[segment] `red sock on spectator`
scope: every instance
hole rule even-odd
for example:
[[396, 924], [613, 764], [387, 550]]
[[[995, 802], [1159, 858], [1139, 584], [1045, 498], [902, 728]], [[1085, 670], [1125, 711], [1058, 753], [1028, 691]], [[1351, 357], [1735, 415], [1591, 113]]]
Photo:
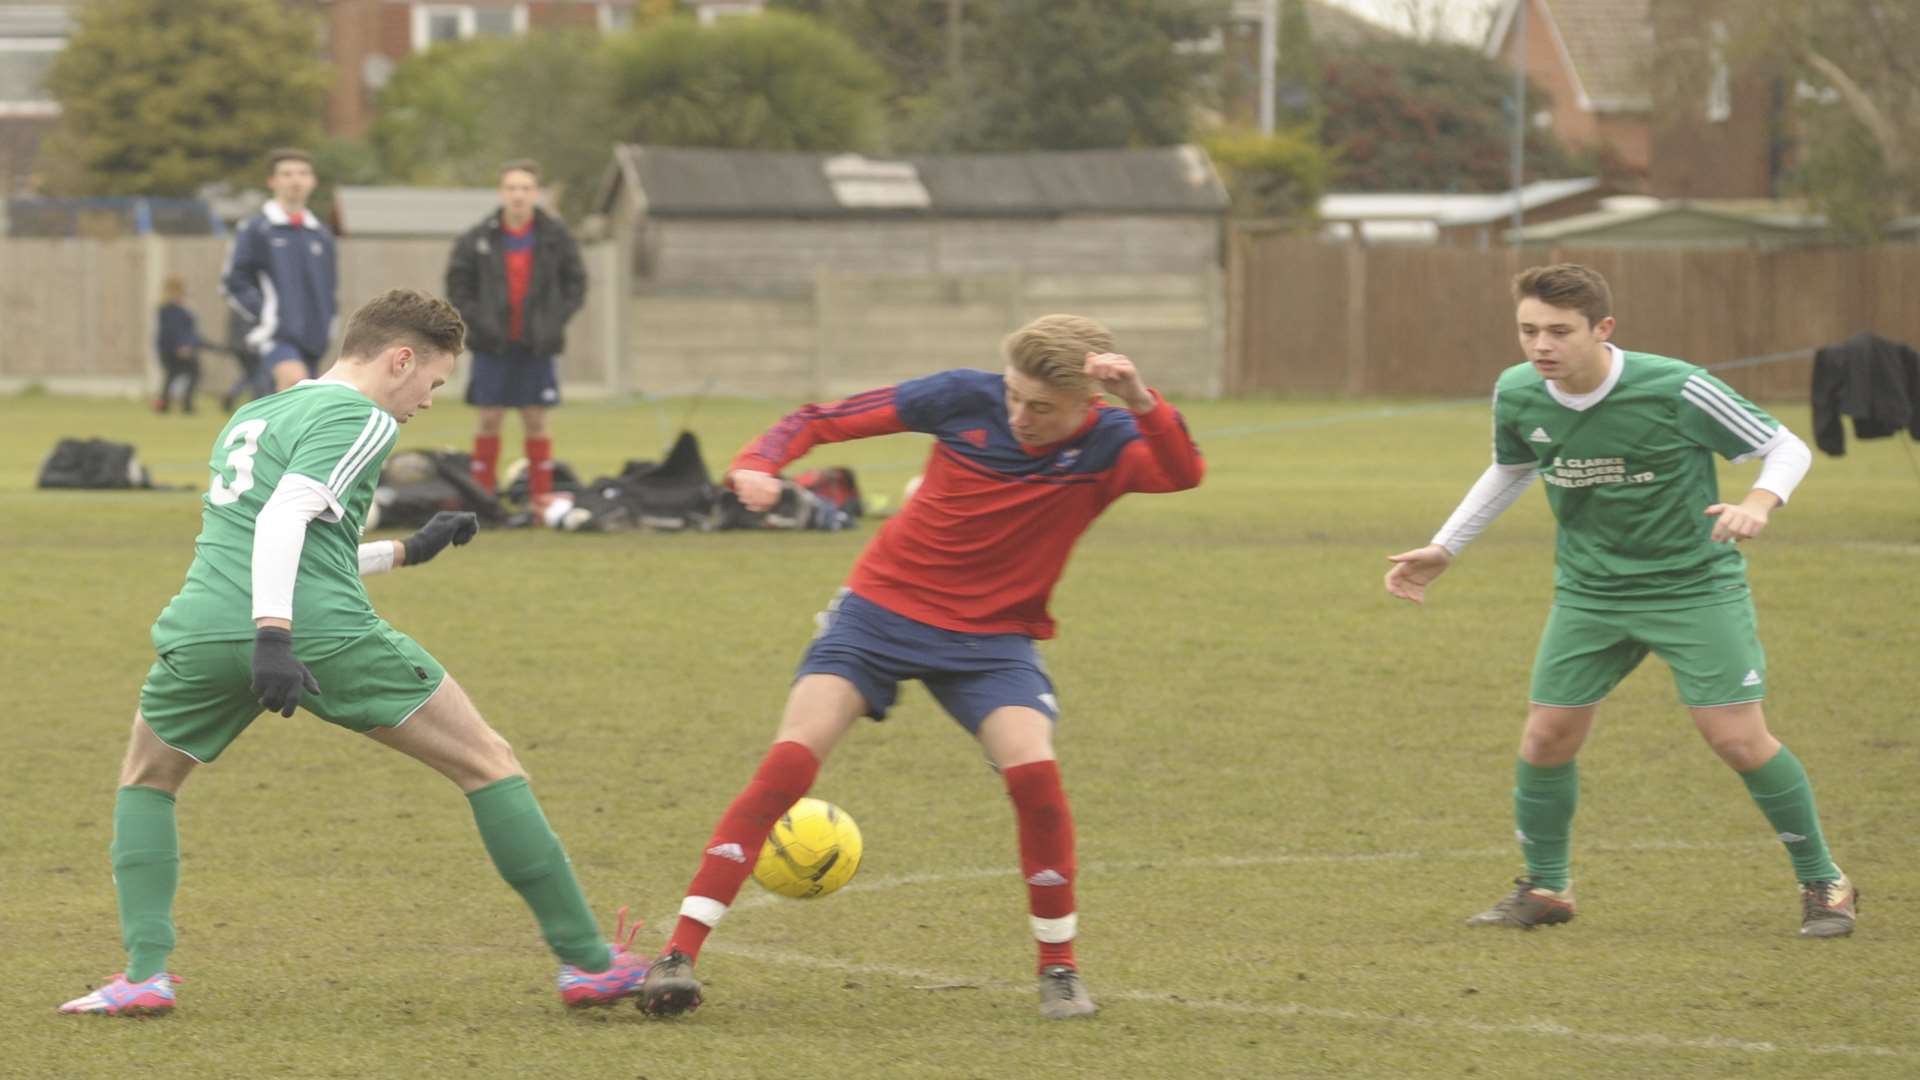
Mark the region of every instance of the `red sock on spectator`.
[[1004, 769], [1003, 778], [1016, 811], [1022, 874], [1028, 885], [1031, 924], [1038, 946], [1039, 968], [1055, 965], [1075, 966], [1072, 943], [1078, 929], [1073, 886], [1076, 874], [1073, 821], [1056, 762], [1049, 759]]
[[528, 463], [529, 499], [535, 500], [552, 493], [553, 471], [551, 441], [550, 437], [527, 437], [524, 445]]
[[496, 493], [496, 471], [501, 442], [498, 435], [476, 434], [474, 441], [474, 449], [470, 459], [470, 475], [489, 494]]
[[773, 744], [749, 783], [728, 807], [712, 834], [682, 906], [676, 927], [663, 953], [677, 951], [695, 959], [706, 938], [734, 900], [757, 859], [766, 838], [779, 818], [812, 787], [820, 762], [808, 747], [791, 740]]

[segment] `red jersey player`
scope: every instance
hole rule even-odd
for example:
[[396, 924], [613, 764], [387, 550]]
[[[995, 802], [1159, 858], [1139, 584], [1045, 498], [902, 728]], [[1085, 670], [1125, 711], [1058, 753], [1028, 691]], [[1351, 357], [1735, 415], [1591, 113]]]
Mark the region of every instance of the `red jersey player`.
[[1051, 741], [1058, 703], [1033, 641], [1054, 635], [1046, 604], [1074, 544], [1106, 506], [1127, 492], [1173, 492], [1198, 486], [1204, 464], [1177, 411], [1150, 389], [1101, 324], [1079, 316], [1049, 314], [1007, 337], [1005, 372], [951, 371], [796, 410], [747, 446], [731, 463], [726, 481], [750, 510], [767, 509], [781, 494], [777, 472], [818, 444], [915, 430], [935, 436], [921, 486], [902, 512], [883, 526], [857, 562], [800, 665], [774, 743], [746, 787], [725, 811], [708, 842], [669, 942], [646, 982], [642, 1007], [660, 1016], [685, 1012], [702, 1001], [692, 964], [711, 929], [728, 910], [773, 824], [811, 787], [822, 759], [861, 715], [883, 719], [901, 681], [919, 678], [950, 715], [976, 737], [1004, 778], [1016, 815], [1033, 932], [1038, 942], [1041, 1015], [1059, 1020], [1096, 1011], [1075, 966], [1074, 832]]

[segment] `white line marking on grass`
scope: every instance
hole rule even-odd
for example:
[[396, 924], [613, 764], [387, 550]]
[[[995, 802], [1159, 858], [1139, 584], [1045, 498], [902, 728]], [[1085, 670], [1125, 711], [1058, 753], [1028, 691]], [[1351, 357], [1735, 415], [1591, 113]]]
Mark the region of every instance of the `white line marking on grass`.
[[[1500, 1022], [1347, 1009], [1296, 1003], [1263, 1004], [1183, 997], [1167, 993], [1124, 989], [1102, 991], [1101, 999], [1177, 1007], [1196, 1011], [1274, 1018], [1299, 1018], [1485, 1035], [1553, 1038], [1593, 1045], [1656, 1050], [1694, 1050], [1755, 1055], [1803, 1055], [1920, 1060], [1920, 1052], [1875, 1045], [1839, 1044], [1796, 1045], [1712, 1035], [1685, 1038], [1646, 1031], [1624, 1033], [1581, 1030], [1551, 1021]], [[1097, 873], [1166, 869], [1218, 869], [1243, 867], [1411, 861], [1469, 860], [1513, 855], [1510, 846], [1422, 851], [1295, 853], [1179, 859], [1130, 863], [1094, 863], [1082, 869]], [[754, 961], [895, 978], [914, 989], [941, 990], [974, 989], [992, 993], [1031, 994], [1032, 986], [891, 964], [856, 962], [761, 946], [737, 946], [716, 940], [707, 950]], [[1018, 876], [1014, 870], [1002, 867], [898, 875], [849, 885], [847, 891], [869, 892], [925, 885]], [[1774, 845], [1771, 841], [1662, 841], [1586, 845], [1593, 852], [1736, 851]], [[750, 897], [733, 905], [735, 911], [755, 909], [787, 902], [770, 894]], [[672, 915], [655, 923], [671, 925]]]
[[[1627, 1033], [1587, 1031], [1550, 1021], [1498, 1022], [1357, 1010], [1295, 1003], [1261, 1004], [1184, 997], [1172, 994], [1133, 990], [1105, 990], [1098, 995], [1103, 1000], [1171, 1006], [1197, 1011], [1272, 1018], [1302, 1018], [1361, 1024], [1378, 1024], [1440, 1032], [1463, 1031], [1483, 1035], [1545, 1037], [1598, 1045], [1661, 1050], [1699, 1050], [1749, 1054], [1794, 1054], [1909, 1059], [1920, 1059], [1920, 1052], [1883, 1046], [1848, 1044], [1797, 1045], [1720, 1036], [1679, 1037], [1644, 1031]], [[716, 941], [705, 949], [758, 962], [792, 965], [852, 974], [880, 975], [898, 979], [915, 989], [938, 990], [975, 989], [991, 993], [1032, 994], [1033, 986], [890, 964], [848, 961], [767, 947], [730, 945]]]

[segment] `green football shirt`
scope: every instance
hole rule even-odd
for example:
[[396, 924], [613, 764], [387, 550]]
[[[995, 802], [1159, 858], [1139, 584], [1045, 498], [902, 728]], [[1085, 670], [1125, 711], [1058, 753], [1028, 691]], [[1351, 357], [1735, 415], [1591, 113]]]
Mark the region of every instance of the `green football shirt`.
[[255, 630], [252, 614], [252, 561], [255, 519], [284, 476], [305, 477], [323, 490], [330, 507], [307, 527], [294, 590], [293, 626], [298, 639], [354, 638], [374, 629], [378, 621], [359, 574], [358, 545], [381, 468], [398, 431], [395, 418], [349, 384], [323, 380], [304, 382], [246, 405], [235, 413], [214, 443], [196, 551], [184, 584], [153, 626], [152, 639], [158, 652], [195, 642], [252, 640]]
[[1506, 370], [1495, 384], [1494, 458], [1503, 465], [1533, 464], [1547, 486], [1547, 497], [1558, 523], [1555, 578], [1556, 601], [1576, 608], [1659, 609], [1699, 606], [1746, 595], [1745, 561], [1735, 545], [1710, 541], [1714, 520], [1703, 511], [1720, 500], [1713, 454], [1740, 461], [1769, 451], [1780, 437], [1780, 423], [1701, 368], [1679, 360], [1608, 347], [1613, 363], [1605, 383], [1586, 395], [1567, 395], [1525, 362]]

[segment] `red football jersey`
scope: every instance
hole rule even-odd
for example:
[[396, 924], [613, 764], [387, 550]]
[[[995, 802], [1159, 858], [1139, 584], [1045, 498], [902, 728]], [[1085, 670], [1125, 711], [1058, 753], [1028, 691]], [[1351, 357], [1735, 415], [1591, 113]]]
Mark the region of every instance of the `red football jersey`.
[[1016, 633], [1050, 639], [1056, 629], [1046, 604], [1075, 543], [1107, 505], [1127, 492], [1172, 492], [1196, 487], [1204, 472], [1203, 461], [1178, 412], [1162, 399], [1142, 415], [1122, 407], [1095, 406], [1072, 437], [1045, 447], [1020, 444], [1009, 427], [1003, 375], [958, 369], [795, 410], [743, 449], [728, 468], [776, 473], [817, 444], [908, 431], [935, 435], [920, 487], [901, 513], [885, 522], [855, 564], [846, 584], [857, 594], [892, 611], [930, 625], [969, 633]]

